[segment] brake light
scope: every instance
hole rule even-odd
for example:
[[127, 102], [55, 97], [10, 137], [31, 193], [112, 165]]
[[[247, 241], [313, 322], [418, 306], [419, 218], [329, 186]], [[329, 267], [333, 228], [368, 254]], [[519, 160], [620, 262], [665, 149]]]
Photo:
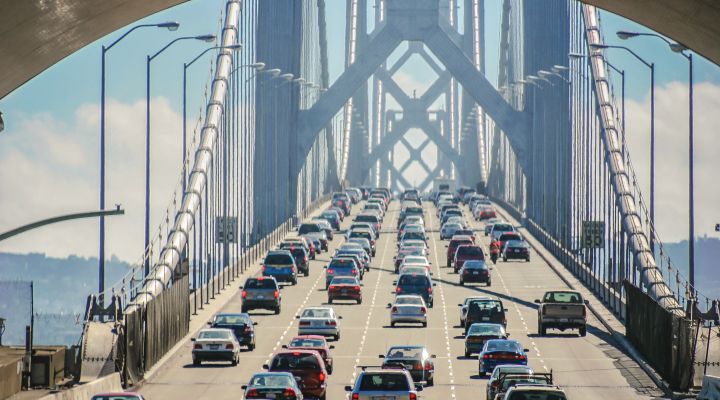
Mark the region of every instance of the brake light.
[[428, 293], [431, 294], [433, 293], [433, 291], [432, 287], [428, 287]]
[[401, 287], [397, 287], [396, 289], [396, 293], [401, 293], [402, 291]]
[[241, 298], [246, 298], [247, 296], [247, 291], [245, 290], [243, 290], [241, 296], [243, 297]]
[[353, 269], [351, 273], [353, 274], [351, 275], [357, 275], [357, 270]]
[[417, 370], [422, 370], [423, 368], [422, 364], [420, 363], [418, 363], [414, 365], [414, 369]]
[[325, 374], [321, 372], [318, 377], [318, 378], [320, 382], [324, 382], [325, 378], [326, 378]]
[[310, 322], [308, 321], [300, 321], [299, 324], [299, 326], [310, 326]]
[[487, 354], [485, 354], [484, 356], [483, 354], [483, 359], [488, 359], [492, 358], [492, 356]]
[[523, 355], [516, 356], [516, 358], [520, 360], [524, 360], [527, 358]]
[[328, 269], [327, 272], [329, 274], [334, 274], [334, 270], [332, 269]]
[[331, 286], [328, 287], [329, 292], [330, 291], [332, 291], [336, 290], [336, 286], [331, 285]]
[[304, 262], [308, 262], [308, 260], [307, 256], [305, 257], [304, 258]]
[[228, 349], [232, 349], [234, 348], [233, 344], [226, 344], [225, 348]]
[[292, 355], [295, 356], [299, 356], [302, 354], [299, 352], [293, 352]]
[[253, 331], [251, 330], [253, 330], [251, 326], [250, 327], [249, 325], [245, 327], [244, 331], [245, 333], [249, 333]]
[[291, 268], [293, 273], [297, 272], [296, 271], [296, 269], [295, 264], [294, 266], [293, 264]]
[[425, 307], [421, 307], [421, 311], [424, 315], [427, 311]]
[[277, 290], [274, 291], [274, 296], [275, 298], [279, 298], [279, 291]]
[[294, 397], [296, 396], [296, 392], [292, 389], [290, 388], [288, 388], [283, 391], [283, 396], [286, 397]]
[[468, 270], [464, 270], [463, 274], [466, 275], [467, 275], [471, 272]]
[[[359, 395], [358, 393], [354, 393], [353, 392], [351, 400], [352, 399], [353, 400], [359, 400]], [[411, 395], [411, 399], [413, 399], [412, 394]]]
[[409, 396], [409, 400], [417, 400], [417, 395], [414, 393], [410, 393]]
[[202, 349], [202, 345], [200, 344], [195, 344], [193, 347], [193, 349]]
[[432, 369], [432, 365], [430, 363], [426, 363], [425, 366], [425, 371], [430, 371]]
[[267, 268], [264, 264], [262, 267], [262, 272], [264, 273], [266, 270]]
[[326, 321], [326, 325], [331, 326], [336, 326], [337, 324], [337, 322], [333, 320], [329, 320], [331, 321]]
[[396, 306], [394, 306], [391, 308], [391, 312], [393, 313], [397, 313], [398, 310]]
[[254, 389], [249, 389], [246, 393], [246, 397], [259, 397], [259, 393], [257, 390], [257, 389], [252, 388]]
[[358, 291], [362, 290], [360, 288], [360, 286], [356, 285], [355, 287], [354, 285], [354, 290]]

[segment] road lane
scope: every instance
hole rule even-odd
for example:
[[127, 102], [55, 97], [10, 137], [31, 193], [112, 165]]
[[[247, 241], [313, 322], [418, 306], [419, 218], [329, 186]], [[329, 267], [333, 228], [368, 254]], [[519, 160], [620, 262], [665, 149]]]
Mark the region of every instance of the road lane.
[[[386, 215], [384, 225], [386, 232], [382, 233], [377, 245], [378, 251], [363, 281], [363, 303], [358, 305], [343, 301], [332, 305], [343, 318], [341, 322], [342, 338], [334, 344], [335, 371], [329, 378], [328, 399], [346, 399], [344, 387], [354, 381], [359, 365], [380, 365], [378, 355], [385, 353], [389, 346], [404, 344], [424, 344], [435, 355], [435, 386], [426, 388], [421, 397], [427, 399], [469, 399], [484, 398], [486, 379], [479, 379], [477, 357], [464, 357], [464, 339], [459, 323], [458, 305], [467, 296], [486, 294], [499, 297], [508, 309], [508, 332], [531, 350], [529, 355], [530, 365], [539, 371], [552, 368], [557, 383], [565, 387], [571, 399], [624, 399], [649, 398], [640, 392], [649, 388], [635, 388], [628, 382], [617, 359], [618, 352], [600, 323], [591, 316], [587, 337], [581, 338], [573, 332], [537, 338], [536, 309], [533, 299], [540, 297], [546, 289], [565, 287], [562, 282], [533, 250], [531, 263], [518, 262], [498, 263], [493, 270], [493, 286], [459, 286], [457, 276], [445, 265], [446, 241], [439, 241], [438, 221], [431, 203], [425, 203], [430, 250], [436, 286], [435, 307], [428, 311], [428, 327], [405, 325], [390, 327], [387, 304], [393, 302], [395, 278], [393, 260], [396, 253], [395, 227], [400, 203], [395, 201]], [[305, 307], [326, 304], [327, 294], [324, 288], [324, 266], [329, 260], [329, 256], [343, 239], [342, 235], [336, 235], [329, 253], [321, 253], [311, 264], [311, 276], [300, 278], [297, 286], [284, 288], [282, 314], [253, 312], [253, 318], [257, 323], [257, 348], [252, 352], [243, 351], [240, 366], [234, 367], [211, 363], [198, 368], [191, 365], [189, 341], [139, 390], [149, 399], [178, 398], [209, 399], [239, 399], [242, 395], [241, 387], [277, 351], [297, 333], [296, 314]], [[240, 310], [241, 301], [239, 291], [222, 310], [235, 313]], [[481, 223], [474, 223], [481, 244], [487, 249], [488, 241], [482, 234]], [[354, 215], [361, 209], [362, 203], [354, 207]], [[350, 224], [350, 217], [343, 222], [343, 229]]]

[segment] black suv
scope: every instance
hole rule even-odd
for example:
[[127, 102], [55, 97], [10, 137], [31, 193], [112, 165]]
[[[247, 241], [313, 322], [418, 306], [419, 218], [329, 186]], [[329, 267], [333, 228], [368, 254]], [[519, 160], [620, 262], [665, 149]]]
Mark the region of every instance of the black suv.
[[245, 285], [240, 287], [242, 290], [242, 312], [244, 313], [257, 308], [275, 311], [275, 314], [280, 314], [280, 304], [282, 301], [282, 296], [280, 296], [280, 287], [275, 279], [271, 276], [260, 276], [256, 278], [249, 278], [245, 281]]
[[303, 247], [297, 246], [291, 246], [284, 249], [290, 251], [294, 259], [296, 265], [298, 269], [298, 273], [302, 273], [305, 277], [309, 275], [309, 271], [310, 265], [307, 251]]
[[395, 283], [396, 287], [395, 291], [396, 295], [401, 295], [414, 294], [422, 296], [429, 308], [433, 308], [433, 288], [435, 285], [428, 275], [416, 274], [412, 274], [402, 274]]
[[236, 338], [241, 345], [247, 346], [248, 350], [253, 351], [256, 345], [254, 327], [257, 323], [252, 321], [250, 317], [247, 313], [222, 313], [216, 315], [212, 321], [207, 323], [212, 328], [224, 328], [232, 330], [234, 333]]
[[468, 305], [468, 309], [465, 324], [465, 332], [466, 336], [470, 326], [474, 323], [491, 323], [500, 324], [505, 327], [507, 323], [506, 315], [507, 309], [504, 308], [502, 301], [496, 300], [479, 299], [471, 301]]

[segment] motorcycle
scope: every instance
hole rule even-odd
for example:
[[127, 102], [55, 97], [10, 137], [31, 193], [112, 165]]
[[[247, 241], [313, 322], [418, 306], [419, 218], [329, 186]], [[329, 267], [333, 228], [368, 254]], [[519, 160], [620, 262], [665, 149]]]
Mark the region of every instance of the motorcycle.
[[490, 251], [490, 257], [493, 264], [496, 264], [499, 257], [499, 250], [494, 249]]

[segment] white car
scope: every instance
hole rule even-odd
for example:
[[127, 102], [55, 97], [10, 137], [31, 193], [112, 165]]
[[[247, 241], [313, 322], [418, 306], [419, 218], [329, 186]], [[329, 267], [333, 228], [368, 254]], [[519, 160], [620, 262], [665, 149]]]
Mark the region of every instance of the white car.
[[410, 215], [405, 218], [404, 223], [407, 224], [417, 224], [419, 225], [424, 226], [425, 224], [423, 217], [418, 215]]
[[397, 295], [394, 304], [388, 304], [388, 308], [390, 308], [390, 318], [391, 326], [394, 327], [396, 323], [421, 323], [423, 327], [427, 327], [427, 307], [422, 297], [417, 295]]
[[443, 240], [451, 239], [454, 235], [457, 230], [459, 230], [464, 229], [462, 225], [458, 223], [454, 223], [448, 222], [447, 223], [443, 225], [440, 231], [440, 239]]
[[240, 345], [233, 331], [229, 329], [219, 328], [209, 328], [201, 330], [196, 338], [192, 338], [193, 345], [192, 354], [193, 366], [199, 366], [204, 361], [229, 361], [234, 366], [239, 363]]
[[420, 264], [414, 264], [402, 263], [399, 269], [399, 275], [408, 274], [417, 274], [429, 276], [433, 274], [429, 270], [426, 265]]
[[298, 335], [312, 335], [331, 336], [336, 340], [340, 340], [340, 331], [339, 320], [343, 318], [337, 315], [335, 311], [332, 307], [309, 307], [304, 309], [301, 315], [295, 317], [299, 319], [298, 328]]

